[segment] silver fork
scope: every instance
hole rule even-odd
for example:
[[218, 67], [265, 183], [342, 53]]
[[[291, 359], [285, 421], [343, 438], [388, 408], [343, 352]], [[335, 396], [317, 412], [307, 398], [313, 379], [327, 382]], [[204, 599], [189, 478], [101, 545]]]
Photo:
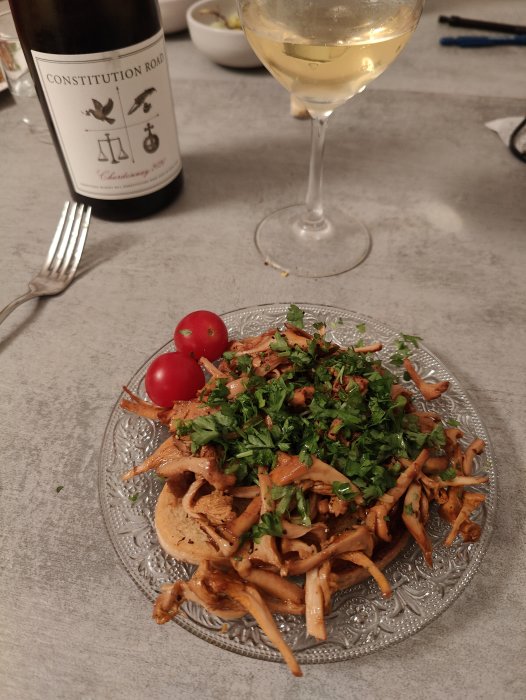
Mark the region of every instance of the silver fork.
[[85, 207], [81, 204], [66, 202], [64, 206], [52, 241], [45, 261], [40, 271], [29, 283], [29, 291], [11, 302], [0, 312], [0, 323], [2, 323], [13, 310], [23, 303], [35, 297], [59, 294], [70, 284], [78, 267], [87, 235], [91, 213], [91, 207]]

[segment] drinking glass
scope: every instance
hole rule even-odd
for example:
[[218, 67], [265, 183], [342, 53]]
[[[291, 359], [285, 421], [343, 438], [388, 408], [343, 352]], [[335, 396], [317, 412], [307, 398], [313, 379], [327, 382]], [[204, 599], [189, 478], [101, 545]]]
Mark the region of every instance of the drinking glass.
[[401, 51], [414, 31], [421, 14], [424, 0], [237, 0], [240, 19], [247, 38], [253, 49], [270, 73], [294, 96], [304, 103], [310, 115], [312, 128], [309, 177], [305, 204], [290, 206], [272, 213], [258, 225], [255, 237], [256, 244], [266, 263], [291, 274], [307, 277], [322, 277], [334, 275], [354, 268], [367, 257], [371, 244], [369, 232], [363, 224], [335, 206], [329, 207], [326, 215], [322, 198], [323, 153], [327, 121], [334, 110], [362, 90], [385, 70]]
[[16, 31], [10, 10], [0, 10], [0, 64], [6, 77], [9, 90], [17, 106], [21, 112], [21, 121], [44, 142], [51, 143], [51, 139], [27, 64]]

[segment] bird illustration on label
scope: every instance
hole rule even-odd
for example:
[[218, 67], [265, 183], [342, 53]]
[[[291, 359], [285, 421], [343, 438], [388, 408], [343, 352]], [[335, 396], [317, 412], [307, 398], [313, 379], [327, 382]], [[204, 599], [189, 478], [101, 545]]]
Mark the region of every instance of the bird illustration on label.
[[111, 112], [113, 108], [114, 104], [113, 100], [110, 97], [104, 106], [102, 103], [95, 99], [92, 99], [93, 107], [83, 112], [87, 116], [92, 116], [96, 119], [102, 121], [112, 124], [116, 121], [108, 116]]

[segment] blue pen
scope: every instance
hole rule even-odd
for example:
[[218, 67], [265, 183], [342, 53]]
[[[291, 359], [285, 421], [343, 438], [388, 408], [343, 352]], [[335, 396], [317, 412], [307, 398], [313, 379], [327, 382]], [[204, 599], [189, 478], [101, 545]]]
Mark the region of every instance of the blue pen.
[[526, 35], [517, 35], [515, 36], [502, 38], [498, 37], [480, 36], [470, 36], [444, 37], [440, 39], [440, 44], [444, 46], [456, 46], [464, 48], [478, 48], [502, 45], [526, 45]]

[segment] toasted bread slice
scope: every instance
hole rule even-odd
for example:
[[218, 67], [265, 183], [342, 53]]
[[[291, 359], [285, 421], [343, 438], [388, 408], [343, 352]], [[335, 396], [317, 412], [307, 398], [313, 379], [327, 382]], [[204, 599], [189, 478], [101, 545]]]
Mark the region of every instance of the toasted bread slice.
[[218, 553], [216, 549], [194, 519], [188, 516], [181, 504], [182, 499], [175, 495], [167, 481], [160, 494], [156, 505], [155, 516], [155, 528], [159, 542], [163, 550], [175, 558], [193, 564], [198, 564], [205, 559], [213, 560], [218, 558]]

